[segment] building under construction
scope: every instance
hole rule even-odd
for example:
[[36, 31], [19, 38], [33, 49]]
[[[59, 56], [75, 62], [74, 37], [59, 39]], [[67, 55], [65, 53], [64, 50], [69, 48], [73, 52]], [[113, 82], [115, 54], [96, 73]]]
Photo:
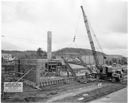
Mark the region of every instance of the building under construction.
[[[113, 87], [116, 87], [120, 89], [125, 87], [123, 83], [124, 75], [122, 69], [118, 70], [112, 67], [105, 65], [105, 60], [104, 55], [97, 55], [97, 52], [96, 52], [94, 43], [92, 38], [90, 29], [88, 23], [87, 16], [86, 16], [82, 5], [81, 8], [83, 15], [85, 26], [86, 27], [90, 45], [92, 50], [92, 55], [86, 56], [82, 56], [78, 54], [67, 54], [59, 55], [54, 58], [53, 59], [52, 52], [52, 32], [50, 31], [47, 32], [47, 58], [45, 59], [29, 59], [11, 60], [7, 62], [2, 63], [2, 74], [4, 74], [2, 77], [2, 83], [7, 82], [23, 82], [25, 86], [29, 86], [35, 89], [36, 93], [36, 97], [35, 94], [31, 96], [31, 98], [35, 96], [36, 98], [40, 97], [38, 94], [38, 92], [42, 97], [41, 93], [45, 98], [41, 97], [42, 100], [46, 102], [46, 98], [48, 99], [50, 98], [51, 94], [56, 94], [55, 90], [59, 93], [68, 89], [72, 90], [75, 88], [80, 89], [72, 93], [76, 93], [78, 97], [79, 91], [81, 91], [80, 88], [85, 88], [88, 84], [91, 88], [91, 85], [93, 85], [95, 90], [94, 93], [97, 93], [94, 95], [86, 91], [86, 95], [85, 97], [86, 101], [87, 101], [91, 100], [92, 96], [94, 99], [96, 95], [101, 96], [102, 92], [103, 90], [103, 94], [112, 92], [110, 90], [112, 87], [114, 91], [118, 90]], [[118, 81], [119, 85], [112, 83], [115, 82]], [[103, 86], [100, 85], [104, 85], [101, 91], [98, 89]], [[25, 97], [24, 100], [28, 101], [28, 97]], [[21, 95], [20, 93], [17, 95], [22, 96], [23, 94]], [[72, 96], [75, 96], [70, 93], [68, 93]], [[30, 95], [27, 91], [26, 94]], [[10, 75], [13, 77], [9, 77]], [[8, 77], [10, 78], [11, 79], [6, 78]], [[51, 103], [50, 101], [47, 103]], [[77, 101], [73, 101], [71, 102], [75, 102]], [[44, 94], [42, 92], [43, 90]], [[69, 100], [71, 99], [66, 99]], [[70, 101], [65, 101], [68, 102]]]

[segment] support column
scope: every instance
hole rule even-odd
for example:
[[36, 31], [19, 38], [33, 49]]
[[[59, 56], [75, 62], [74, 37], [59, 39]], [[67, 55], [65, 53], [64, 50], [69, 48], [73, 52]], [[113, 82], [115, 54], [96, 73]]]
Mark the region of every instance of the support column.
[[39, 59], [37, 60], [36, 73], [36, 84], [39, 85], [40, 81], [40, 72], [42, 67], [42, 63], [41, 59]]
[[50, 60], [52, 59], [52, 33], [53, 32], [49, 31], [47, 33], [47, 59]]

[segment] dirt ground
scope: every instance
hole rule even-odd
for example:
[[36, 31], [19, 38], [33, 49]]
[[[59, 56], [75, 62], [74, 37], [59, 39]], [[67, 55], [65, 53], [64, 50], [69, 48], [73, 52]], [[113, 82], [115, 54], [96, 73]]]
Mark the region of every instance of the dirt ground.
[[73, 103], [75, 102], [80, 103], [78, 102], [82, 103], [96, 99], [103, 96], [111, 93], [118, 90], [126, 87], [126, 80], [124, 84], [116, 83], [114, 83], [103, 81], [98, 82], [96, 81], [84, 84], [81, 84], [75, 81], [74, 81], [69, 84], [62, 84], [50, 86], [45, 87], [41, 90], [34, 89], [28, 86], [24, 85], [24, 92], [20, 93], [17, 93], [5, 94], [6, 96], [6, 98], [2, 98], [2, 102], [10, 102], [8, 103], [15, 102], [41, 102], [46, 103], [59, 102], [69, 102]]
[[[92, 87], [88, 86], [90, 87], [82, 88], [81, 92], [80, 90], [78, 94], [78, 92], [71, 92], [74, 94], [66, 97], [62, 96], [65, 98], [57, 97], [60, 99], [52, 100], [52, 102], [54, 101], [55, 102], [64, 102], [68, 103], [66, 102], [71, 103], [77, 103], [75, 102], [80, 103], [84, 103], [90, 101], [94, 99], [96, 99], [105, 95], [109, 94], [125, 87], [127, 86], [119, 84], [113, 84], [109, 83], [105, 84], [107, 83], [102, 83], [102, 86], [100, 87], [96, 86]], [[47, 103], [51, 103], [51, 101], [49, 102]]]
[[128, 92], [127, 88], [123, 88], [125, 89], [122, 89], [113, 93], [110, 94], [101, 98], [94, 100], [88, 103], [127, 103], [127, 90]]
[[24, 85], [24, 92], [20, 93], [10, 93], [6, 94], [6, 98], [1, 100], [4, 102], [4, 101], [7, 102], [12, 102], [16, 101], [19, 102], [17, 101], [23, 102], [27, 101], [28, 103], [28, 101], [33, 102], [44, 101], [44, 102], [48, 100], [50, 99], [48, 98], [51, 98], [64, 92], [66, 92], [74, 90], [85, 87], [95, 85], [97, 85], [97, 82], [93, 82], [85, 84], [81, 84], [75, 81], [73, 81], [73, 82], [69, 84], [65, 84], [55, 85], [45, 87], [41, 90], [34, 89], [28, 86]]

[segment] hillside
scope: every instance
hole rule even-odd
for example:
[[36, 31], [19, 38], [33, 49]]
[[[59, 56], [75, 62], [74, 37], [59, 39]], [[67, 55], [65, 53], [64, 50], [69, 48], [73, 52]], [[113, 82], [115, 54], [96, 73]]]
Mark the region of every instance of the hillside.
[[[92, 51], [89, 49], [75, 48], [63, 48], [59, 50], [58, 50], [52, 53], [55, 55], [60, 55], [71, 54], [74, 55], [72, 54], [77, 55], [92, 55]], [[101, 52], [96, 52], [100, 55], [104, 55], [102, 54], [107, 55]]]
[[[88, 49], [76, 48], [63, 48], [59, 50], [53, 52], [53, 56], [55, 56], [68, 55], [68, 54], [71, 55], [81, 55], [79, 56], [88, 55], [92, 55], [92, 51]], [[2, 53], [6, 53], [11, 54], [16, 57], [19, 58], [35, 59], [37, 58], [37, 51], [32, 50], [30, 51], [16, 51], [12, 50], [14, 51], [2, 50]], [[107, 56], [108, 59], [109, 57], [109, 60], [112, 60], [113, 58], [120, 59], [124, 57], [120, 55], [108, 55], [101, 52], [97, 52], [99, 56], [100, 55], [104, 55], [103, 54]], [[46, 53], [47, 52], [43, 51], [42, 55], [46, 55]]]
[[33, 54], [33, 56], [36, 55], [36, 51], [18, 51], [12, 50], [14, 51], [8, 50], [2, 50], [2, 53], [5, 53], [10, 54], [15, 57], [18, 58], [22, 59], [23, 58], [30, 58]]

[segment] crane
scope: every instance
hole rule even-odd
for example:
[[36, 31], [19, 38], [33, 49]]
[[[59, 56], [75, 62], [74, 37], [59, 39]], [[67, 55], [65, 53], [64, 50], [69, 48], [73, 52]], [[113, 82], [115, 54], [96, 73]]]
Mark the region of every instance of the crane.
[[[87, 16], [86, 16], [82, 5], [81, 8], [83, 15], [85, 26], [86, 27], [88, 36], [92, 51], [94, 59], [96, 66], [97, 73], [96, 76], [97, 77], [101, 79], [101, 78], [104, 79], [106, 78], [107, 80], [107, 78], [111, 80], [112, 81], [121, 81], [122, 79], [122, 73], [118, 71], [112, 72], [114, 71], [109, 72], [108, 69], [111, 69], [112, 71], [112, 68], [105, 67], [99, 64], [98, 56], [96, 50], [95, 51], [95, 47], [92, 37], [91, 32], [89, 26], [88, 19], [87, 21]], [[104, 71], [105, 69], [105, 73]]]
[[85, 26], [86, 27], [89, 40], [91, 47], [94, 59], [96, 66], [96, 68], [100, 69], [99, 68], [99, 64], [98, 57], [96, 52], [95, 47], [91, 33], [88, 22], [87, 17], [85, 14], [83, 7], [82, 5], [81, 8], [83, 15]]
[[[112, 80], [114, 81], [116, 79], [120, 81], [121, 80], [120, 77], [121, 77], [119, 73], [113, 72], [109, 72], [108, 69], [110, 68], [106, 67], [105, 67], [99, 64], [99, 61], [97, 53], [95, 47], [91, 33], [91, 32], [87, 18], [87, 15], [86, 17], [84, 10], [82, 5], [81, 8], [83, 15], [84, 21], [88, 36], [90, 44], [92, 51], [92, 53], [94, 58], [95, 66], [96, 64], [95, 72], [93, 72], [91, 73], [95, 75], [91, 75], [94, 77], [98, 79], [98, 80], [100, 79], [104, 79], [106, 80], [107, 78]], [[79, 78], [78, 78], [76, 74], [70, 66], [64, 57], [62, 57], [62, 58], [66, 65], [68, 73], [69, 72], [70, 72], [76, 81], [82, 83], [86, 83], [86, 80]], [[80, 60], [82, 59], [78, 57], [78, 58], [81, 62], [81, 63], [85, 68], [86, 66], [82, 60]], [[74, 39], [75, 41], [75, 38]]]

